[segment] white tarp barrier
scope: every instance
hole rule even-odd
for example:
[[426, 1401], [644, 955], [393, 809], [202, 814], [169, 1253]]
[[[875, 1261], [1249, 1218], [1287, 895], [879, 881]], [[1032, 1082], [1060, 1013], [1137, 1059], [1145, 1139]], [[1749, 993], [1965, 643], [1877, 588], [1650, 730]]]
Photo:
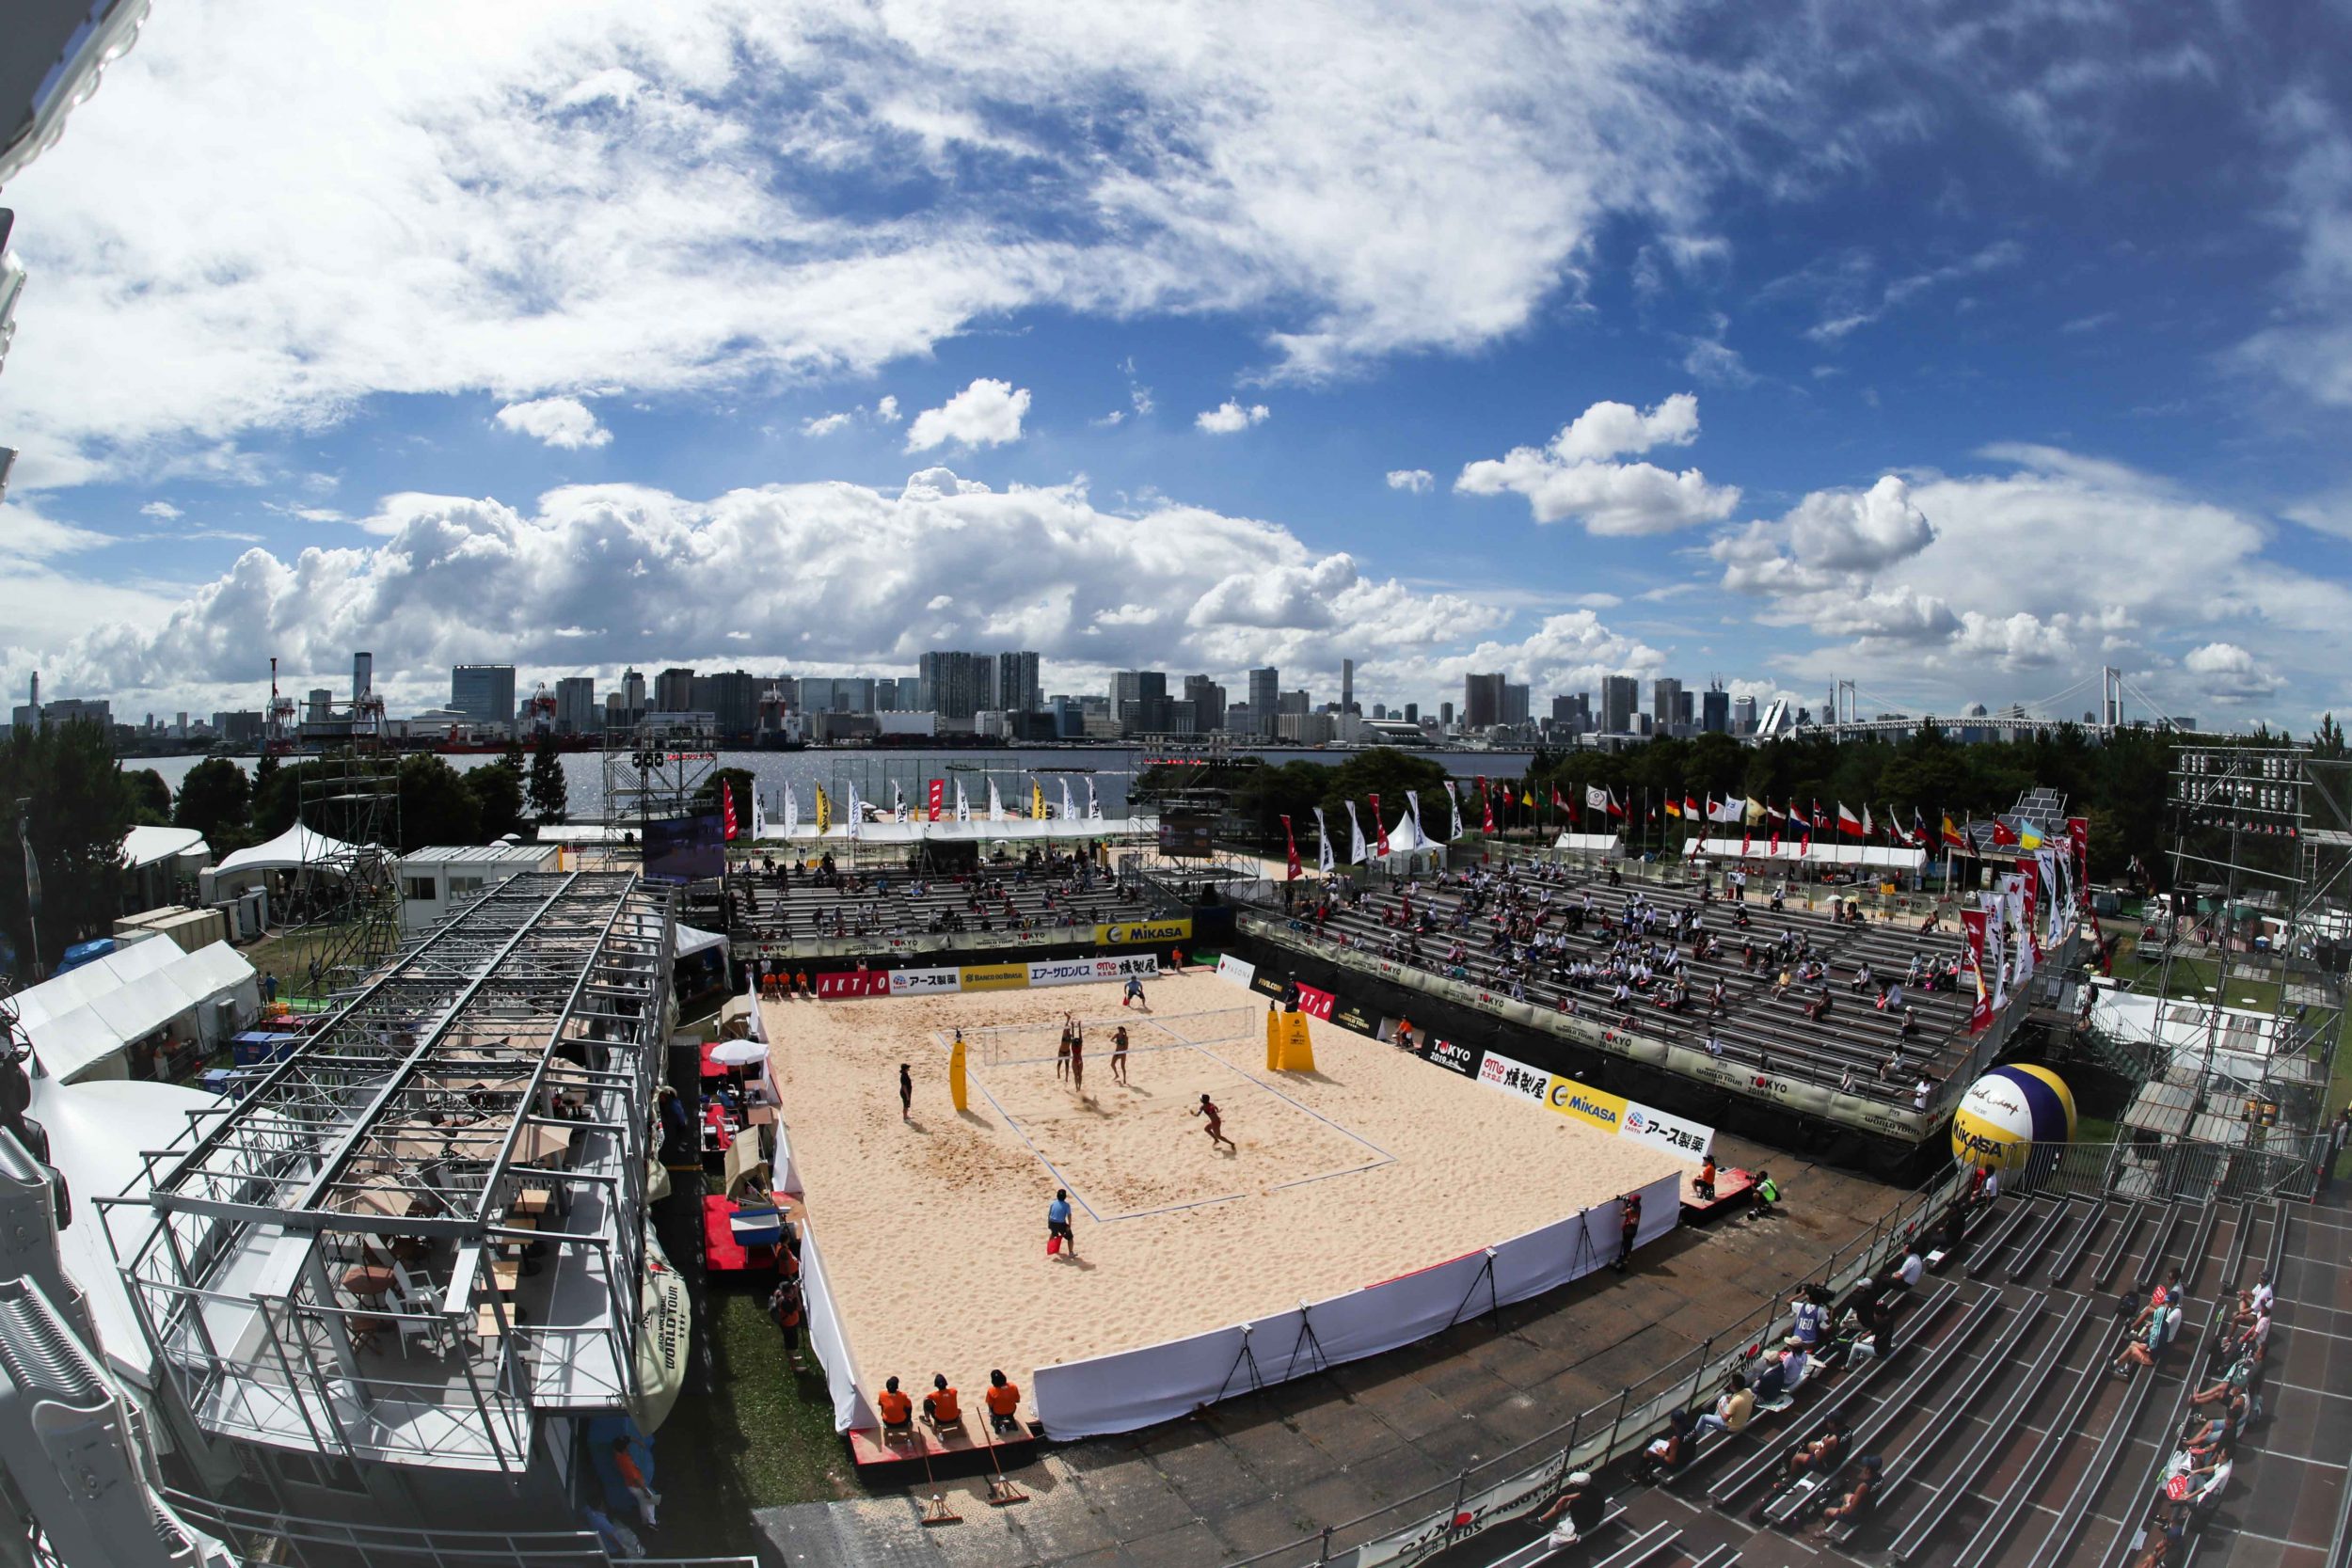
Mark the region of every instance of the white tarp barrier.
[[1249, 987], [1254, 977], [1254, 964], [1241, 959], [1230, 954], [1220, 956], [1216, 971], [1217, 976], [1246, 989]]
[[1692, 858], [1703, 853], [1711, 858], [1730, 860], [1774, 860], [1919, 872], [1928, 864], [1929, 850], [1922, 848], [1835, 843], [1818, 836], [1801, 857], [1802, 838], [1783, 833], [1778, 855], [1772, 854], [1769, 835], [1758, 832], [1744, 841], [1747, 847], [1743, 854], [1741, 838], [1693, 837], [1686, 841], [1684, 853]]
[[[1136, 1430], [1179, 1417], [1253, 1386], [1278, 1382], [1394, 1349], [1442, 1331], [1454, 1323], [1565, 1284], [1614, 1259], [1619, 1222], [1617, 1204], [1610, 1202], [1482, 1251], [1293, 1310], [1162, 1344], [1035, 1370], [1032, 1392], [1046, 1434], [1057, 1440]], [[1641, 1189], [1645, 1217], [1636, 1240], [1648, 1242], [1679, 1223], [1679, 1174], [1661, 1176]]]
[[1389, 1564], [1411, 1565], [1439, 1555], [1489, 1528], [1532, 1513], [1559, 1494], [1567, 1473], [1567, 1455], [1564, 1450], [1541, 1465], [1465, 1497], [1456, 1511], [1441, 1513], [1408, 1529], [1364, 1544], [1350, 1558], [1336, 1560], [1354, 1568], [1382, 1568]]
[[[802, 1224], [801, 1287], [810, 1345], [825, 1372], [833, 1402], [836, 1433], [879, 1427], [859, 1387], [855, 1365], [828, 1288], [814, 1232], [804, 1217]], [[786, 1157], [781, 1134], [778, 1145], [779, 1159]]]

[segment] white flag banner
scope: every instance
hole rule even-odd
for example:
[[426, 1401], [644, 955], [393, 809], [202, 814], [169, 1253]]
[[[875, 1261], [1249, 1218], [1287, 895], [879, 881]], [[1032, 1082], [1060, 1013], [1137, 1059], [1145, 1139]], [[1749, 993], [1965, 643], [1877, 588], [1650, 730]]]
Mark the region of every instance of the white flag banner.
[[1417, 791], [1409, 789], [1406, 792], [1408, 810], [1408, 814], [1416, 837], [1423, 844], [1427, 844], [1427, 836], [1422, 829], [1420, 813]]
[[1979, 894], [1980, 903], [1986, 913], [1986, 956], [1994, 970], [1993, 1010], [1996, 1016], [2006, 1005], [2009, 974], [2004, 920], [2006, 900], [1998, 895], [1989, 892]]
[[894, 801], [893, 812], [894, 820], [904, 823], [907, 819], [907, 812], [902, 786], [898, 781], [893, 781], [892, 785]]
[[964, 784], [960, 778], [955, 784], [954, 820], [958, 822], [968, 822], [970, 818], [970, 808]]
[[784, 836], [788, 841], [796, 837], [799, 824], [799, 812], [796, 792], [788, 782], [785, 786], [783, 808]]
[[856, 784], [852, 782], [848, 785], [847, 835], [851, 840], [862, 839], [863, 808]]
[[1087, 779], [1088, 803], [1087, 816], [1090, 821], [1101, 821], [1103, 816], [1095, 782], [1092, 778]]
[[1063, 819], [1068, 820], [1073, 819], [1075, 816], [1068, 781], [1065, 776], [1059, 782], [1059, 787], [1061, 809], [1060, 814]]
[[1367, 860], [1367, 847], [1354, 801], [1350, 800], [1344, 802], [1352, 831], [1352, 850], [1349, 863], [1361, 864]]
[[1313, 808], [1319, 848], [1319, 870], [1324, 877], [1329, 877], [1334, 869], [1334, 858], [1328, 832], [1325, 820], [1323, 810], [1320, 806]]
[[988, 801], [987, 821], [999, 822], [1005, 819], [1000, 792], [996, 783], [992, 777], [988, 784]]
[[1588, 808], [1606, 812], [1611, 807], [1612, 798], [1608, 789], [1598, 785], [1588, 785], [1585, 790], [1585, 800]]
[[1450, 779], [1445, 782], [1444, 786], [1452, 807], [1452, 827], [1449, 841], [1460, 839], [1464, 832], [1464, 827], [1459, 798], [1454, 782]]
[[765, 837], [765, 822], [763, 800], [755, 785], [751, 791], [752, 830], [751, 838], [755, 843]]

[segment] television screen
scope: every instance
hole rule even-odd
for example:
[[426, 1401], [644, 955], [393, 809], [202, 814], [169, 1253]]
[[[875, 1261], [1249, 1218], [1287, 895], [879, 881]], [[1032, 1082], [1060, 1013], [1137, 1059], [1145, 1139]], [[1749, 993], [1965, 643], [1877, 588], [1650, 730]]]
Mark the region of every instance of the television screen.
[[644, 826], [644, 874], [649, 880], [681, 882], [720, 877], [723, 872], [724, 850], [723, 823], [720, 813], [712, 812], [689, 816], [649, 819]]
[[1163, 816], [1158, 830], [1159, 851], [1162, 855], [1171, 857], [1209, 858], [1213, 853], [1211, 843], [1212, 818], [1206, 815]]

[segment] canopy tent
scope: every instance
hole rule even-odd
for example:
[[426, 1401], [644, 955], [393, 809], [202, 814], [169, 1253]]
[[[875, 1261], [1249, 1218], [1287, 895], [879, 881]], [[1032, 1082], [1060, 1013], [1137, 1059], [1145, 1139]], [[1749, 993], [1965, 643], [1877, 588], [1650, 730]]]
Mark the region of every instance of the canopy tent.
[[72, 1221], [58, 1236], [59, 1251], [67, 1271], [87, 1298], [104, 1356], [117, 1372], [150, 1389], [156, 1382], [151, 1349], [115, 1259], [135, 1257], [156, 1224], [156, 1212], [143, 1204], [102, 1210], [92, 1199], [101, 1196], [142, 1196], [151, 1189], [141, 1151], [162, 1150], [186, 1135], [190, 1113], [223, 1108], [221, 1097], [194, 1089], [152, 1082], [103, 1081], [71, 1085], [41, 1077], [33, 1083], [29, 1113], [49, 1134], [51, 1162], [65, 1177], [75, 1201]]
[[1694, 837], [1685, 840], [1684, 858], [1708, 857], [1730, 860], [1770, 860], [1820, 865], [1871, 867], [1917, 873], [1924, 870], [1929, 857], [1926, 848], [1845, 844], [1818, 840], [1805, 847], [1802, 840], [1783, 835], [1778, 855], [1771, 854], [1769, 839]]
[[723, 957], [729, 946], [729, 939], [724, 935], [676, 923], [673, 929], [673, 958], [682, 958], [715, 948], [720, 949]]
[[1616, 833], [1600, 833], [1564, 832], [1556, 838], [1553, 847], [1558, 850], [1585, 854], [1619, 855], [1623, 853], [1623, 843]]
[[241, 873], [300, 868], [309, 865], [347, 863], [359, 852], [356, 846], [321, 834], [297, 822], [271, 841], [231, 853], [214, 868], [215, 877]]
[[150, 865], [183, 858], [208, 858], [213, 851], [201, 833], [195, 830], [172, 827], [135, 826], [127, 832], [123, 845], [126, 867], [135, 870]]
[[[1102, 818], [1016, 817], [992, 821], [978, 816], [967, 821], [914, 821], [869, 820], [861, 825], [854, 842], [884, 845], [915, 843], [927, 840], [977, 842], [1036, 840], [1072, 840], [1144, 836], [1157, 832], [1157, 816], [1132, 816]], [[847, 823], [835, 823], [821, 833], [810, 822], [798, 824], [787, 841], [798, 844], [821, 840], [828, 844], [850, 842], [853, 839]], [[769, 817], [758, 842], [787, 842], [787, 835], [780, 818]]]
[[188, 1035], [212, 1041], [221, 1037], [221, 1027], [209, 1017], [211, 1003], [233, 998], [243, 1018], [260, 1010], [258, 981], [253, 965], [225, 943], [215, 942], [190, 954], [167, 939], [151, 937], [16, 995], [18, 1017], [46, 1075], [64, 1083], [87, 1076], [114, 1077], [128, 1072], [123, 1049], [193, 1014]]

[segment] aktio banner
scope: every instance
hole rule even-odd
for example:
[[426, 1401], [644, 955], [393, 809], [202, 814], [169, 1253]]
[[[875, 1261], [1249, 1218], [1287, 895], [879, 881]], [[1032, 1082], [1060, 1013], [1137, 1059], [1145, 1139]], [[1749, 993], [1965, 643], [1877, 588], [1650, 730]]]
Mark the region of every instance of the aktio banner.
[[1333, 1017], [1337, 997], [1332, 993], [1302, 983], [1297, 985], [1298, 1010], [1317, 1019], [1330, 1021]]
[[961, 970], [955, 967], [943, 968], [899, 969], [889, 973], [889, 992], [893, 995], [946, 993], [959, 991], [961, 988]]
[[854, 971], [819, 974], [814, 977], [815, 992], [819, 999], [878, 997], [891, 994], [891, 974], [887, 971]]

